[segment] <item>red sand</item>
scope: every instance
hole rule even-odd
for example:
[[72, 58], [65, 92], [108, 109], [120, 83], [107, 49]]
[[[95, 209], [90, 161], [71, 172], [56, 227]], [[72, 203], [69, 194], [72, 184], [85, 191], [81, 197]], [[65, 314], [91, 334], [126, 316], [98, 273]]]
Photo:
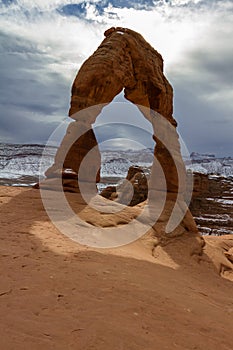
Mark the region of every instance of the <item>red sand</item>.
[[[69, 349], [92, 350], [160, 350], [168, 349], [233, 350], [233, 282], [232, 265], [230, 261], [232, 257], [233, 236], [207, 238], [205, 251], [201, 260], [194, 257], [187, 258], [182, 251], [184, 247], [180, 240], [159, 250], [156, 259], [151, 256], [150, 251], [139, 241], [118, 249], [94, 251], [81, 246], [59, 233], [49, 220], [41, 202], [39, 190], [8, 187], [0, 187], [1, 216], [0, 221], [1, 242], [0, 253], [1, 260], [0, 309], [0, 348], [6, 350]], [[222, 278], [217, 272], [222, 272]]]

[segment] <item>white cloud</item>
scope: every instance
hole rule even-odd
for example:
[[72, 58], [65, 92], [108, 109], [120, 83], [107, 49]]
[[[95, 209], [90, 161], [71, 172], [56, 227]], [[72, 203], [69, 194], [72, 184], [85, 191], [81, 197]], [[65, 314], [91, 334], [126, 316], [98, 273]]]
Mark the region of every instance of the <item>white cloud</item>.
[[[1, 57], [4, 58], [4, 70], [12, 76], [9, 83], [5, 74], [3, 82], [2, 98], [9, 98], [10, 84], [24, 84], [26, 88], [17, 88], [21, 93], [17, 99], [18, 103], [28, 104], [28, 95], [30, 90], [34, 101], [36, 95], [39, 101], [57, 107], [58, 120], [67, 113], [68, 105], [65, 107], [71, 84], [81, 63], [97, 48], [103, 38], [103, 31], [112, 26], [121, 26], [130, 28], [141, 33], [164, 57], [166, 74], [174, 86], [175, 90], [175, 102], [178, 106], [177, 110], [182, 113], [182, 95], [185, 91], [193, 95], [193, 103], [189, 100], [190, 117], [198, 113], [202, 117], [194, 116], [203, 119], [210, 109], [210, 104], [216, 103], [221, 110], [217, 110], [224, 118], [228, 118], [229, 114], [233, 109], [232, 95], [230, 91], [231, 75], [233, 58], [232, 45], [232, 15], [233, 5], [232, 1], [186, 0], [159, 1], [155, 4], [154, 9], [146, 10], [136, 10], [136, 0], [134, 8], [115, 8], [107, 1], [101, 1], [107, 5], [102, 14], [97, 11], [95, 4], [101, 4], [97, 0], [87, 1], [87, 13], [84, 19], [73, 16], [63, 16], [56, 10], [65, 5], [82, 3], [82, 0], [19, 0], [8, 7], [0, 6], [1, 19], [0, 24], [2, 51]], [[65, 102], [58, 103], [59, 96], [67, 91]], [[205, 103], [202, 110], [195, 110], [197, 101]], [[46, 85], [48, 94], [46, 99]], [[51, 113], [51, 106], [47, 109]], [[21, 65], [22, 60], [26, 66]], [[7, 109], [3, 112], [9, 113]]]
[[48, 11], [53, 10], [59, 7], [60, 6], [68, 4], [77, 4], [83, 2], [83, 0], [36, 0], [30, 1], [32, 0], [18, 0], [17, 3], [13, 3], [12, 6], [13, 9], [16, 9], [20, 7], [29, 10], [27, 11], [31, 11], [33, 9], [37, 9], [41, 11]]
[[[1, 19], [0, 29], [6, 33], [15, 34], [23, 39], [29, 40], [38, 46], [41, 51], [56, 56], [62, 60], [66, 57], [66, 67], [72, 65], [76, 69], [80, 62], [90, 55], [103, 38], [103, 31], [111, 26], [121, 26], [128, 27], [140, 32], [156, 49], [162, 53], [167, 67], [177, 63], [189, 50], [198, 46], [200, 42], [207, 41], [209, 33], [216, 28], [223, 28], [222, 32], [228, 30], [225, 21], [231, 5], [228, 1], [221, 1], [221, 4], [210, 7], [195, 8], [181, 5], [188, 4], [194, 5], [204, 1], [181, 1], [175, 0], [171, 1], [172, 6], [166, 2], [161, 3], [152, 10], [149, 11], [124, 8], [115, 8], [112, 6], [106, 7], [103, 15], [98, 15], [95, 4], [101, 1], [87, 1], [87, 13], [84, 21], [72, 16], [62, 16], [55, 10], [59, 7], [69, 4], [77, 4], [83, 2], [80, 0], [37, 0], [32, 2], [31, 0], [18, 0], [17, 5], [12, 6], [14, 10], [9, 9]], [[117, 15], [118, 19], [112, 18], [108, 13], [112, 11]], [[220, 39], [218, 44], [224, 46], [224, 42]]]

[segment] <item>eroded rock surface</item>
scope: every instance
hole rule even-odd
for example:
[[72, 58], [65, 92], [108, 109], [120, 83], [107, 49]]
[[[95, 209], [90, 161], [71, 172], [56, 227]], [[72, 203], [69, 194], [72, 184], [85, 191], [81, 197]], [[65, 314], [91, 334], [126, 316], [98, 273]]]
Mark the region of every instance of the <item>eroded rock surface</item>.
[[198, 173], [194, 173], [194, 187], [193, 196], [190, 207], [192, 213], [198, 226], [200, 232], [205, 235], [224, 235], [233, 233], [233, 190], [232, 192], [233, 185], [233, 181], [229, 178], [207, 175]]
[[[160, 54], [147, 43], [141, 35], [129, 29], [121, 28], [112, 28], [104, 33], [106, 37], [96, 51], [84, 63], [80, 69], [74, 81], [72, 88], [71, 106], [68, 115], [76, 121], [70, 124], [65, 137], [55, 159], [55, 164], [46, 173], [47, 177], [52, 177], [56, 170], [62, 167], [72, 169], [78, 173], [81, 161], [86, 156], [86, 151], [97, 145], [96, 139], [92, 129], [92, 125], [102, 110], [103, 106], [111, 102], [123, 89], [125, 98], [133, 103], [148, 108], [159, 113], [174, 126], [177, 124], [172, 115], [173, 109], [173, 90], [163, 73], [163, 60]], [[157, 139], [158, 143], [155, 149], [155, 153], [164, 168], [169, 190], [173, 191], [177, 191], [177, 173], [172, 158], [163, 146]], [[178, 137], [175, 133], [173, 143], [173, 150], [182, 169], [182, 162], [179, 156], [180, 155]], [[152, 121], [152, 116], [145, 111], [143, 111], [144, 116], [152, 122], [155, 129], [157, 127], [156, 120]], [[94, 171], [100, 164], [100, 157], [96, 150], [96, 165]], [[82, 135], [82, 140], [76, 140], [77, 128]], [[74, 141], [70, 146], [70, 141], [73, 136]], [[169, 162], [169, 172], [166, 171], [168, 164]], [[99, 105], [91, 109], [90, 107]]]
[[[80, 191], [78, 181], [89, 182], [97, 182], [99, 177], [100, 155], [95, 136], [92, 130], [92, 125], [104, 106], [110, 103], [123, 89], [125, 98], [138, 106], [144, 117], [152, 123], [154, 133], [153, 137], [156, 143], [154, 151], [154, 161], [149, 185], [148, 206], [153, 210], [161, 200], [165, 198], [165, 203], [160, 216], [153, 228], [155, 235], [163, 236], [163, 243], [174, 237], [184, 235], [188, 233], [198, 240], [192, 246], [192, 251], [200, 252], [202, 246], [195, 223], [188, 209], [183, 197], [186, 187], [186, 173], [180, 151], [179, 139], [176, 130], [177, 124], [173, 117], [173, 89], [163, 73], [163, 60], [160, 54], [139, 34], [127, 28], [111, 28], [105, 32], [105, 38], [97, 50], [84, 62], [75, 79], [72, 88], [72, 94], [69, 115], [74, 121], [69, 126], [67, 132], [57, 153], [54, 165], [45, 173], [50, 179], [49, 186], [47, 180], [40, 186], [52, 188], [52, 181], [54, 181], [56, 189], [57, 173], [62, 174], [64, 189], [75, 193]], [[82, 171], [81, 164], [86, 161], [89, 165], [88, 171]], [[87, 162], [88, 154], [94, 148], [91, 161]], [[180, 222], [175, 219], [180, 215], [185, 218]], [[72, 173], [72, 179], [67, 175], [66, 168]], [[170, 223], [177, 221], [176, 227]], [[167, 229], [168, 221], [172, 229]], [[77, 180], [73, 174], [77, 174]]]
[[111, 200], [115, 200], [119, 202], [130, 206], [134, 206], [146, 200], [148, 196], [148, 178], [144, 173], [142, 168], [138, 166], [131, 166], [128, 171], [126, 178], [119, 186], [109, 186], [104, 189], [101, 193], [102, 196], [106, 198]]

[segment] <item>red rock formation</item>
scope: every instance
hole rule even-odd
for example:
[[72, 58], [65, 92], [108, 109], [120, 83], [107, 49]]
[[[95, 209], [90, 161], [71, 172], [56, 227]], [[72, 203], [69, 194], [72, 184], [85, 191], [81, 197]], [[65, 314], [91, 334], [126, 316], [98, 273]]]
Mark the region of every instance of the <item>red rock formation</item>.
[[[72, 89], [71, 105], [69, 114], [76, 122], [70, 124], [67, 133], [57, 154], [54, 166], [47, 171], [46, 175], [51, 177], [57, 169], [61, 169], [61, 161], [64, 168], [70, 168], [78, 172], [79, 168], [79, 164], [85, 155], [86, 150], [92, 148], [97, 142], [94, 134], [91, 129], [91, 124], [95, 122], [96, 118], [102, 110], [101, 106], [90, 111], [82, 113], [79, 113], [88, 107], [110, 103], [117, 94], [124, 88], [124, 97], [135, 104], [150, 108], [159, 113], [168, 120], [171, 124], [176, 126], [176, 122], [173, 118], [172, 114], [173, 110], [173, 95], [172, 88], [163, 73], [163, 60], [160, 54], [149, 45], [140, 34], [128, 29], [122, 28], [112, 28], [104, 33], [106, 38], [92, 56], [84, 62], [77, 75], [73, 84]], [[168, 191], [177, 191], [176, 185], [177, 181], [177, 173], [172, 158], [163, 146], [154, 136], [157, 142], [155, 153], [164, 168], [167, 179]], [[88, 133], [81, 141], [77, 140], [68, 151], [66, 148], [67, 141], [76, 130], [85, 127]], [[175, 135], [173, 148], [179, 159], [179, 144], [177, 135]], [[145, 117], [152, 121], [151, 116], [143, 112]], [[154, 125], [155, 130], [157, 126], [155, 120]], [[169, 162], [169, 172], [167, 171], [168, 165]], [[100, 164], [100, 158], [97, 156]], [[67, 153], [65, 157], [63, 153]]]
[[[98, 48], [84, 63], [80, 69], [73, 83], [72, 90], [71, 105], [68, 115], [76, 121], [70, 124], [62, 144], [57, 153], [54, 165], [45, 173], [49, 177], [56, 176], [57, 171], [68, 168], [77, 173], [80, 181], [92, 181], [96, 172], [98, 181], [98, 170], [100, 166], [100, 157], [97, 146], [95, 150], [95, 162], [93, 171], [89, 171], [82, 179], [79, 171], [81, 162], [92, 147], [98, 145], [91, 127], [100, 113], [104, 105], [109, 104], [123, 89], [125, 98], [138, 106], [143, 115], [152, 123], [154, 130], [154, 138], [156, 142], [154, 154], [156, 160], [152, 167], [152, 174], [150, 182], [149, 204], [155, 203], [160, 197], [162, 190], [166, 191], [167, 201], [159, 221], [161, 230], [166, 231], [166, 225], [175, 206], [175, 212], [187, 212], [183, 221], [174, 234], [180, 235], [188, 231], [197, 232], [196, 226], [181, 196], [185, 189], [185, 180], [186, 174], [180, 151], [180, 146], [177, 133], [175, 129], [177, 124], [173, 117], [173, 90], [163, 73], [163, 60], [160, 54], [146, 42], [141, 35], [129, 29], [118, 28], [111, 28], [104, 33], [106, 37]], [[66, 178], [63, 182], [66, 190], [80, 191], [72, 176], [72, 181]], [[81, 140], [75, 137], [83, 129]], [[74, 136], [74, 140], [72, 147], [69, 146], [70, 139]], [[160, 184], [164, 184], [164, 174], [166, 187], [162, 189]], [[159, 118], [157, 114], [152, 114], [156, 111], [163, 117]], [[84, 109], [99, 105], [97, 107], [86, 110]]]
[[176, 123], [172, 117], [173, 99], [172, 87], [163, 74], [163, 60], [160, 54], [149, 45], [140, 34], [128, 29], [122, 28], [111, 28], [111, 31], [105, 32], [106, 38], [90, 58], [85, 61], [78, 73], [73, 84], [72, 91], [71, 106], [69, 114], [75, 120], [75, 114], [83, 109], [97, 104], [110, 103], [116, 95], [124, 88], [125, 98], [136, 104], [152, 108], [174, 123]]
[[[144, 174], [143, 169], [137, 166], [131, 166], [128, 171], [126, 178], [118, 187], [114, 186], [108, 186], [101, 192], [101, 196], [111, 200], [116, 200], [123, 204], [126, 204], [130, 206], [134, 206], [146, 200], [148, 195], [148, 180], [146, 175]], [[133, 193], [130, 191], [133, 190]]]

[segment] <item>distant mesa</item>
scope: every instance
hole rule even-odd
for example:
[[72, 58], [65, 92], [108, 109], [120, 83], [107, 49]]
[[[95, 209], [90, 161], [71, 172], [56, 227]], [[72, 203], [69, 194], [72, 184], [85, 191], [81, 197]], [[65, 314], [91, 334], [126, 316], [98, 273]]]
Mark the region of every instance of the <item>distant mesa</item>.
[[196, 152], [192, 152], [190, 155], [190, 158], [193, 160], [198, 160], [209, 159], [213, 160], [211, 159], [215, 159], [215, 154], [201, 154]]

